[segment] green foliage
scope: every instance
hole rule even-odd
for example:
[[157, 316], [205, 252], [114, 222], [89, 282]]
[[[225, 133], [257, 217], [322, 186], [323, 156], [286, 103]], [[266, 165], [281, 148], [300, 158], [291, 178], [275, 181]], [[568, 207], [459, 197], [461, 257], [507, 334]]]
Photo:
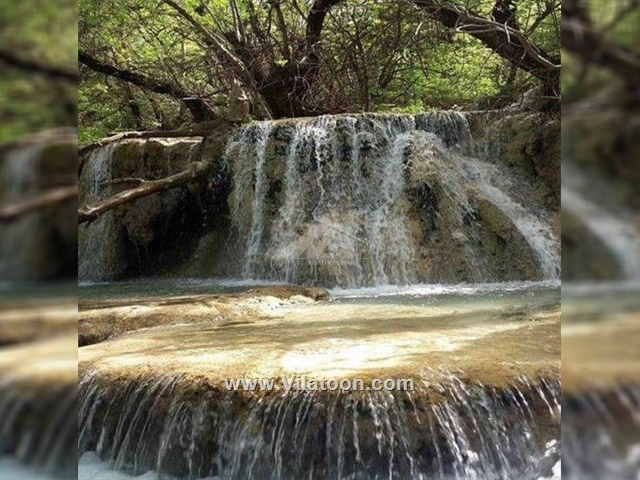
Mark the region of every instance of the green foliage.
[[[318, 79], [306, 94], [305, 100], [319, 111], [348, 112], [388, 110], [414, 112], [432, 108], [469, 107], [512, 101], [534, 84], [528, 76], [519, 73], [469, 35], [450, 31], [408, 2], [376, 0], [348, 0], [331, 9], [325, 21], [320, 48], [322, 61]], [[178, 84], [218, 109], [225, 109], [230, 86], [225, 77], [225, 66], [218, 63], [197, 30], [163, 3], [140, 0], [80, 0], [80, 47], [114, 65]], [[237, 35], [248, 37], [257, 69], [284, 68], [291, 62], [290, 54], [305, 38], [307, 17], [312, 1], [284, 0], [277, 2], [262, 0], [183, 0], [178, 2], [208, 31], [227, 38]], [[112, 130], [134, 129], [176, 128], [190, 119], [189, 115], [179, 102], [82, 68], [79, 103], [82, 138], [90, 139]], [[543, 14], [550, 0], [523, 0], [518, 2], [518, 18], [523, 29], [553, 55], [559, 51], [558, 18], [559, 0], [552, 13]], [[489, 16], [494, 2], [483, 0], [464, 4]], [[239, 22], [234, 20], [233, 5], [237, 5]]]
[[[633, 0], [620, 0], [613, 2], [602, 0], [590, 0], [586, 2], [588, 9], [588, 15], [597, 30], [609, 41], [623, 46], [636, 53], [640, 53], [640, 31], [637, 27], [640, 22], [640, 4]], [[621, 80], [608, 71], [598, 66], [596, 61], [586, 64], [568, 54], [563, 55], [562, 88], [566, 98], [571, 99], [587, 96], [604, 87], [618, 84]]]
[[[0, 48], [26, 60], [32, 60], [44, 64], [68, 68], [75, 68], [77, 45], [77, 9], [75, 0], [52, 0], [45, 2], [37, 0], [23, 0], [3, 9], [0, 21]], [[0, 142], [14, 138], [40, 129], [75, 124], [76, 118], [76, 87], [65, 82], [39, 76], [0, 62]]]

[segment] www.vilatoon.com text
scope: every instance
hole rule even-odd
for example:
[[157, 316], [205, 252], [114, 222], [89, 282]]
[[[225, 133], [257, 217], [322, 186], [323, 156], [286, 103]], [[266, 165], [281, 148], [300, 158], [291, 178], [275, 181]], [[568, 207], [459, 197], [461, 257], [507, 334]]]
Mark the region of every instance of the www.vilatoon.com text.
[[242, 390], [251, 391], [293, 390], [324, 391], [414, 391], [414, 379], [396, 379], [392, 378], [382, 379], [372, 379], [366, 382], [362, 379], [328, 379], [324, 378], [318, 379], [305, 376], [282, 376], [278, 378], [260, 379], [254, 378], [224, 379], [225, 389], [232, 391]]

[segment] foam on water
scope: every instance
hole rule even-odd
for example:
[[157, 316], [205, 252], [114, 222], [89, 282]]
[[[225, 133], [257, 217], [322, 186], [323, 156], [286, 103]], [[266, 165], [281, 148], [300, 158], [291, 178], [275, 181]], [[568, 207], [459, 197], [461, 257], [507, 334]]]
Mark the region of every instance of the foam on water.
[[[121, 472], [116, 471], [112, 469], [110, 463], [101, 461], [96, 452], [87, 452], [80, 457], [78, 465], [78, 480], [129, 480], [133, 479], [140, 480], [159, 480], [159, 476], [154, 472], [149, 472], [139, 475], [134, 476]], [[207, 479], [214, 480], [216, 479]]]
[[547, 281], [513, 282], [503, 282], [476, 284], [459, 284], [455, 285], [441, 284], [417, 284], [406, 286], [398, 286], [390, 285], [378, 287], [374, 287], [351, 289], [335, 288], [330, 290], [331, 296], [338, 298], [359, 298], [393, 296], [418, 296], [422, 297], [442, 295], [446, 294], [465, 295], [473, 295], [485, 293], [500, 292], [510, 292], [523, 291], [535, 289], [551, 289], [560, 287], [560, 283], [557, 279]]
[[[151, 471], [137, 476], [133, 476], [120, 472], [111, 469], [109, 463], [101, 461], [95, 452], [87, 452], [80, 458], [78, 468], [78, 480], [172, 480], [165, 475], [161, 479], [156, 473]], [[18, 478], [26, 480], [52, 480], [48, 477], [28, 476], [32, 474], [20, 467], [16, 467], [9, 462], [5, 462], [7, 466], [0, 462], [0, 480], [15, 480]], [[536, 480], [561, 480], [561, 461], [557, 461], [552, 470], [552, 475], [548, 477], [540, 477]], [[200, 480], [220, 480], [219, 477], [208, 477]]]
[[[10, 458], [3, 459], [0, 459], [0, 480], [57, 480], [52, 477], [41, 473], [23, 465]], [[115, 480], [113, 476], [109, 477], [104, 477], [104, 480]]]

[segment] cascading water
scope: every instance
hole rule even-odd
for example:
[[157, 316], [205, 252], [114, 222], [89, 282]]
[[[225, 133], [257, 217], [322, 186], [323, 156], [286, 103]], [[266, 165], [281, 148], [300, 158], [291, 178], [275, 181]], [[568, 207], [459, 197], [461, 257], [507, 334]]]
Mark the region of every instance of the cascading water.
[[[21, 280], [28, 276], [30, 259], [37, 251], [30, 248], [30, 239], [36, 230], [39, 219], [33, 216], [27, 216], [7, 225], [3, 225], [0, 235], [0, 281], [13, 280]], [[31, 146], [10, 151], [5, 158], [0, 161], [0, 203], [10, 204], [24, 201], [36, 191], [36, 170], [41, 150], [40, 146]]]
[[[110, 244], [113, 240], [113, 233], [116, 226], [114, 222], [112, 212], [105, 215], [86, 228], [83, 251], [92, 253], [79, 255], [78, 278], [83, 281], [102, 279], [109, 264], [109, 254]], [[92, 204], [108, 197], [110, 189], [105, 186], [106, 182], [112, 180], [111, 167], [115, 143], [94, 151], [86, 161], [83, 173], [89, 180], [88, 188], [84, 198], [85, 203]]]
[[[83, 347], [79, 350], [79, 431], [80, 473], [107, 471], [115, 478], [115, 471], [148, 478], [213, 479], [383, 479], [537, 479], [551, 477], [559, 458], [558, 301], [557, 289], [539, 286], [511, 288], [505, 285], [474, 294], [451, 291], [434, 295], [416, 292], [378, 297], [341, 296], [318, 304], [292, 302], [267, 314], [275, 298], [249, 299], [253, 306], [265, 302], [261, 320], [247, 312], [249, 302], [238, 306], [245, 312], [240, 322], [173, 325], [134, 332], [106, 342]], [[325, 379], [363, 379], [367, 387], [375, 379], [412, 379], [412, 386], [388, 391], [368, 389], [342, 391], [310, 384]], [[280, 389], [228, 385], [237, 378], [272, 380]], [[279, 374], [302, 384], [287, 390]]]
[[[147, 180], [162, 178], [182, 170], [184, 164], [188, 164], [199, 140], [195, 139], [173, 138], [168, 140], [164, 139], [152, 139], [147, 141], [131, 140], [110, 144], [95, 149], [84, 159], [82, 172], [79, 179], [80, 187], [80, 201], [88, 205], [94, 205], [128, 186], [113, 180], [132, 178], [141, 178]], [[78, 255], [78, 280], [86, 282], [105, 281], [124, 276], [129, 268], [140, 258], [140, 252], [153, 235], [149, 230], [154, 223], [154, 215], [158, 216], [158, 206], [146, 204], [144, 199], [133, 205], [135, 210], [128, 212], [124, 209], [107, 212], [99, 218], [87, 225], [80, 225]], [[171, 200], [167, 200], [162, 206], [168, 209], [171, 205]], [[138, 250], [134, 255], [126, 250]], [[163, 197], [171, 199], [170, 194]]]
[[[110, 480], [123, 473], [147, 478], [286, 479], [514, 479], [536, 480], [557, 474], [559, 451], [558, 312], [556, 287], [521, 280], [557, 279], [559, 268], [558, 243], [531, 187], [497, 160], [471, 158], [472, 141], [465, 116], [455, 111], [418, 115], [364, 114], [252, 123], [240, 129], [226, 145], [225, 162], [233, 187], [227, 198], [233, 231], [223, 231], [227, 246], [208, 251], [229, 277], [344, 287], [329, 301], [316, 303], [287, 296], [287, 301], [264, 297], [220, 304], [218, 313], [226, 321], [162, 326], [129, 333], [101, 344], [84, 346], [79, 351], [79, 443], [81, 480], [101, 471]], [[413, 391], [228, 390], [221, 380], [238, 377], [276, 378], [283, 371], [313, 378], [411, 378], [418, 383]], [[115, 152], [96, 151], [85, 166], [86, 186], [103, 184], [117, 174], [105, 169]], [[488, 289], [468, 284], [468, 291], [455, 286], [440, 295], [418, 283], [456, 283], [463, 282], [496, 282]], [[112, 320], [131, 326], [135, 316], [120, 318], [115, 307]], [[393, 295], [377, 295], [387, 288], [398, 289]], [[87, 276], [102, 266], [83, 267]], [[212, 311], [203, 301], [203, 316]]]
[[[602, 262], [607, 264], [608, 270], [614, 271], [610, 276], [619, 277], [616, 279], [631, 279], [640, 280], [640, 232], [634, 223], [628, 210], [619, 205], [603, 205], [602, 198], [607, 199], [607, 203], [616, 198], [611, 188], [582, 171], [567, 160], [563, 164], [562, 207], [563, 215], [573, 223], [578, 223], [584, 226], [588, 236], [582, 235], [581, 240], [586, 247], [591, 242], [598, 243], [592, 247], [601, 251]], [[571, 230], [567, 228], [566, 236], [570, 236]], [[594, 192], [598, 192], [598, 196], [593, 198]], [[563, 223], [569, 228], [569, 222]], [[592, 254], [592, 263], [596, 263]]]
[[[226, 157], [233, 175], [232, 216], [239, 238], [246, 238], [241, 275], [245, 278], [260, 278], [298, 283], [308, 282], [349, 287], [370, 285], [403, 284], [438, 280], [442, 276], [421, 266], [442, 254], [442, 246], [419, 251], [418, 246], [425, 244], [425, 236], [435, 238], [438, 234], [422, 219], [430, 209], [437, 210], [435, 222], [445, 223], [441, 230], [457, 231], [458, 238], [465, 238], [464, 259], [467, 278], [485, 280], [500, 280], [504, 278], [482, 278], [482, 260], [488, 256], [486, 243], [478, 239], [481, 234], [471, 232], [478, 202], [484, 201], [518, 233], [512, 244], [522, 243], [535, 264], [536, 278], [555, 279], [559, 274], [559, 245], [543, 211], [522, 194], [504, 167], [462, 155], [472, 142], [465, 117], [455, 111], [436, 114], [329, 116], [291, 122], [259, 122], [246, 126], [227, 144]], [[432, 191], [431, 205], [414, 195], [419, 188]], [[516, 279], [522, 279], [515, 266], [509, 274]]]
[[563, 404], [562, 435], [562, 455], [563, 475], [565, 479], [586, 480], [606, 479], [635, 480], [640, 470], [640, 419], [638, 415], [640, 408], [640, 386], [630, 385], [611, 391], [600, 392], [596, 390], [579, 395], [569, 397]]
[[557, 433], [559, 382], [523, 383], [504, 390], [468, 386], [450, 375], [442, 385], [426, 383], [415, 392], [371, 392], [347, 393], [312, 391], [284, 391], [261, 394], [222, 393], [202, 381], [196, 389], [201, 393], [197, 396], [188, 377], [168, 377], [152, 381], [136, 379], [106, 387], [89, 372], [80, 378], [79, 427], [79, 452], [93, 451], [116, 469], [139, 475], [151, 469], [161, 474], [183, 478], [266, 479], [283, 480], [305, 478], [370, 480], [410, 478], [415, 479], [535, 479], [549, 474], [558, 457], [557, 448], [550, 447]]
[[74, 350], [76, 340], [72, 330], [69, 334], [57, 335], [51, 339], [4, 348], [0, 353], [0, 479], [22, 478], [26, 480], [48, 478], [70, 479], [77, 477], [77, 451], [75, 443], [77, 436], [77, 404], [78, 396], [77, 373], [77, 357]]
[[[22, 288], [18, 285], [45, 280], [75, 277], [77, 250], [76, 224], [73, 214], [75, 209], [72, 201], [65, 201], [65, 203], [41, 207], [18, 216], [9, 221], [0, 222], [0, 286], [11, 288]], [[66, 184], [77, 173], [77, 132], [71, 129], [56, 129], [28, 136], [13, 144], [0, 146], [0, 206], [12, 206], [22, 205]]]

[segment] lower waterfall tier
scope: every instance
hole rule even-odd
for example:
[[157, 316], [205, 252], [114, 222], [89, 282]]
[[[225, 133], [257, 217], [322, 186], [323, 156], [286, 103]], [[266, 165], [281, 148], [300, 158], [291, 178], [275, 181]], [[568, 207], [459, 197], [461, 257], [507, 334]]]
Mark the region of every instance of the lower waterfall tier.
[[[79, 350], [79, 406], [80, 453], [87, 462], [96, 456], [116, 470], [138, 475], [150, 471], [179, 478], [272, 479], [482, 478], [523, 478], [535, 480], [549, 477], [559, 458], [559, 296], [556, 288], [530, 286], [510, 291], [506, 289], [475, 295], [444, 295], [430, 299], [407, 295], [357, 296], [350, 293], [314, 303], [294, 296], [286, 303], [269, 296], [243, 300], [234, 307], [245, 312], [240, 318], [213, 318], [204, 298], [197, 299], [198, 309], [209, 322], [163, 326], [124, 334]], [[153, 305], [133, 302], [129, 307], [97, 305], [94, 313], [117, 323], [116, 315], [142, 314]], [[275, 379], [276, 389], [225, 385], [225, 380]], [[378, 391], [376, 380], [411, 380], [413, 388], [396, 383], [394, 391]], [[330, 380], [362, 382], [361, 390], [335, 389]], [[85, 318], [92, 310], [80, 312]]]
[[[0, 465], [21, 473], [21, 478], [29, 480], [28, 471], [36, 478], [53, 477], [61, 479], [75, 478], [77, 471], [77, 423], [76, 419], [78, 394], [77, 375], [76, 333], [67, 326], [67, 333], [58, 334], [49, 339], [4, 348], [0, 353]], [[5, 478], [2, 471], [0, 478]]]

